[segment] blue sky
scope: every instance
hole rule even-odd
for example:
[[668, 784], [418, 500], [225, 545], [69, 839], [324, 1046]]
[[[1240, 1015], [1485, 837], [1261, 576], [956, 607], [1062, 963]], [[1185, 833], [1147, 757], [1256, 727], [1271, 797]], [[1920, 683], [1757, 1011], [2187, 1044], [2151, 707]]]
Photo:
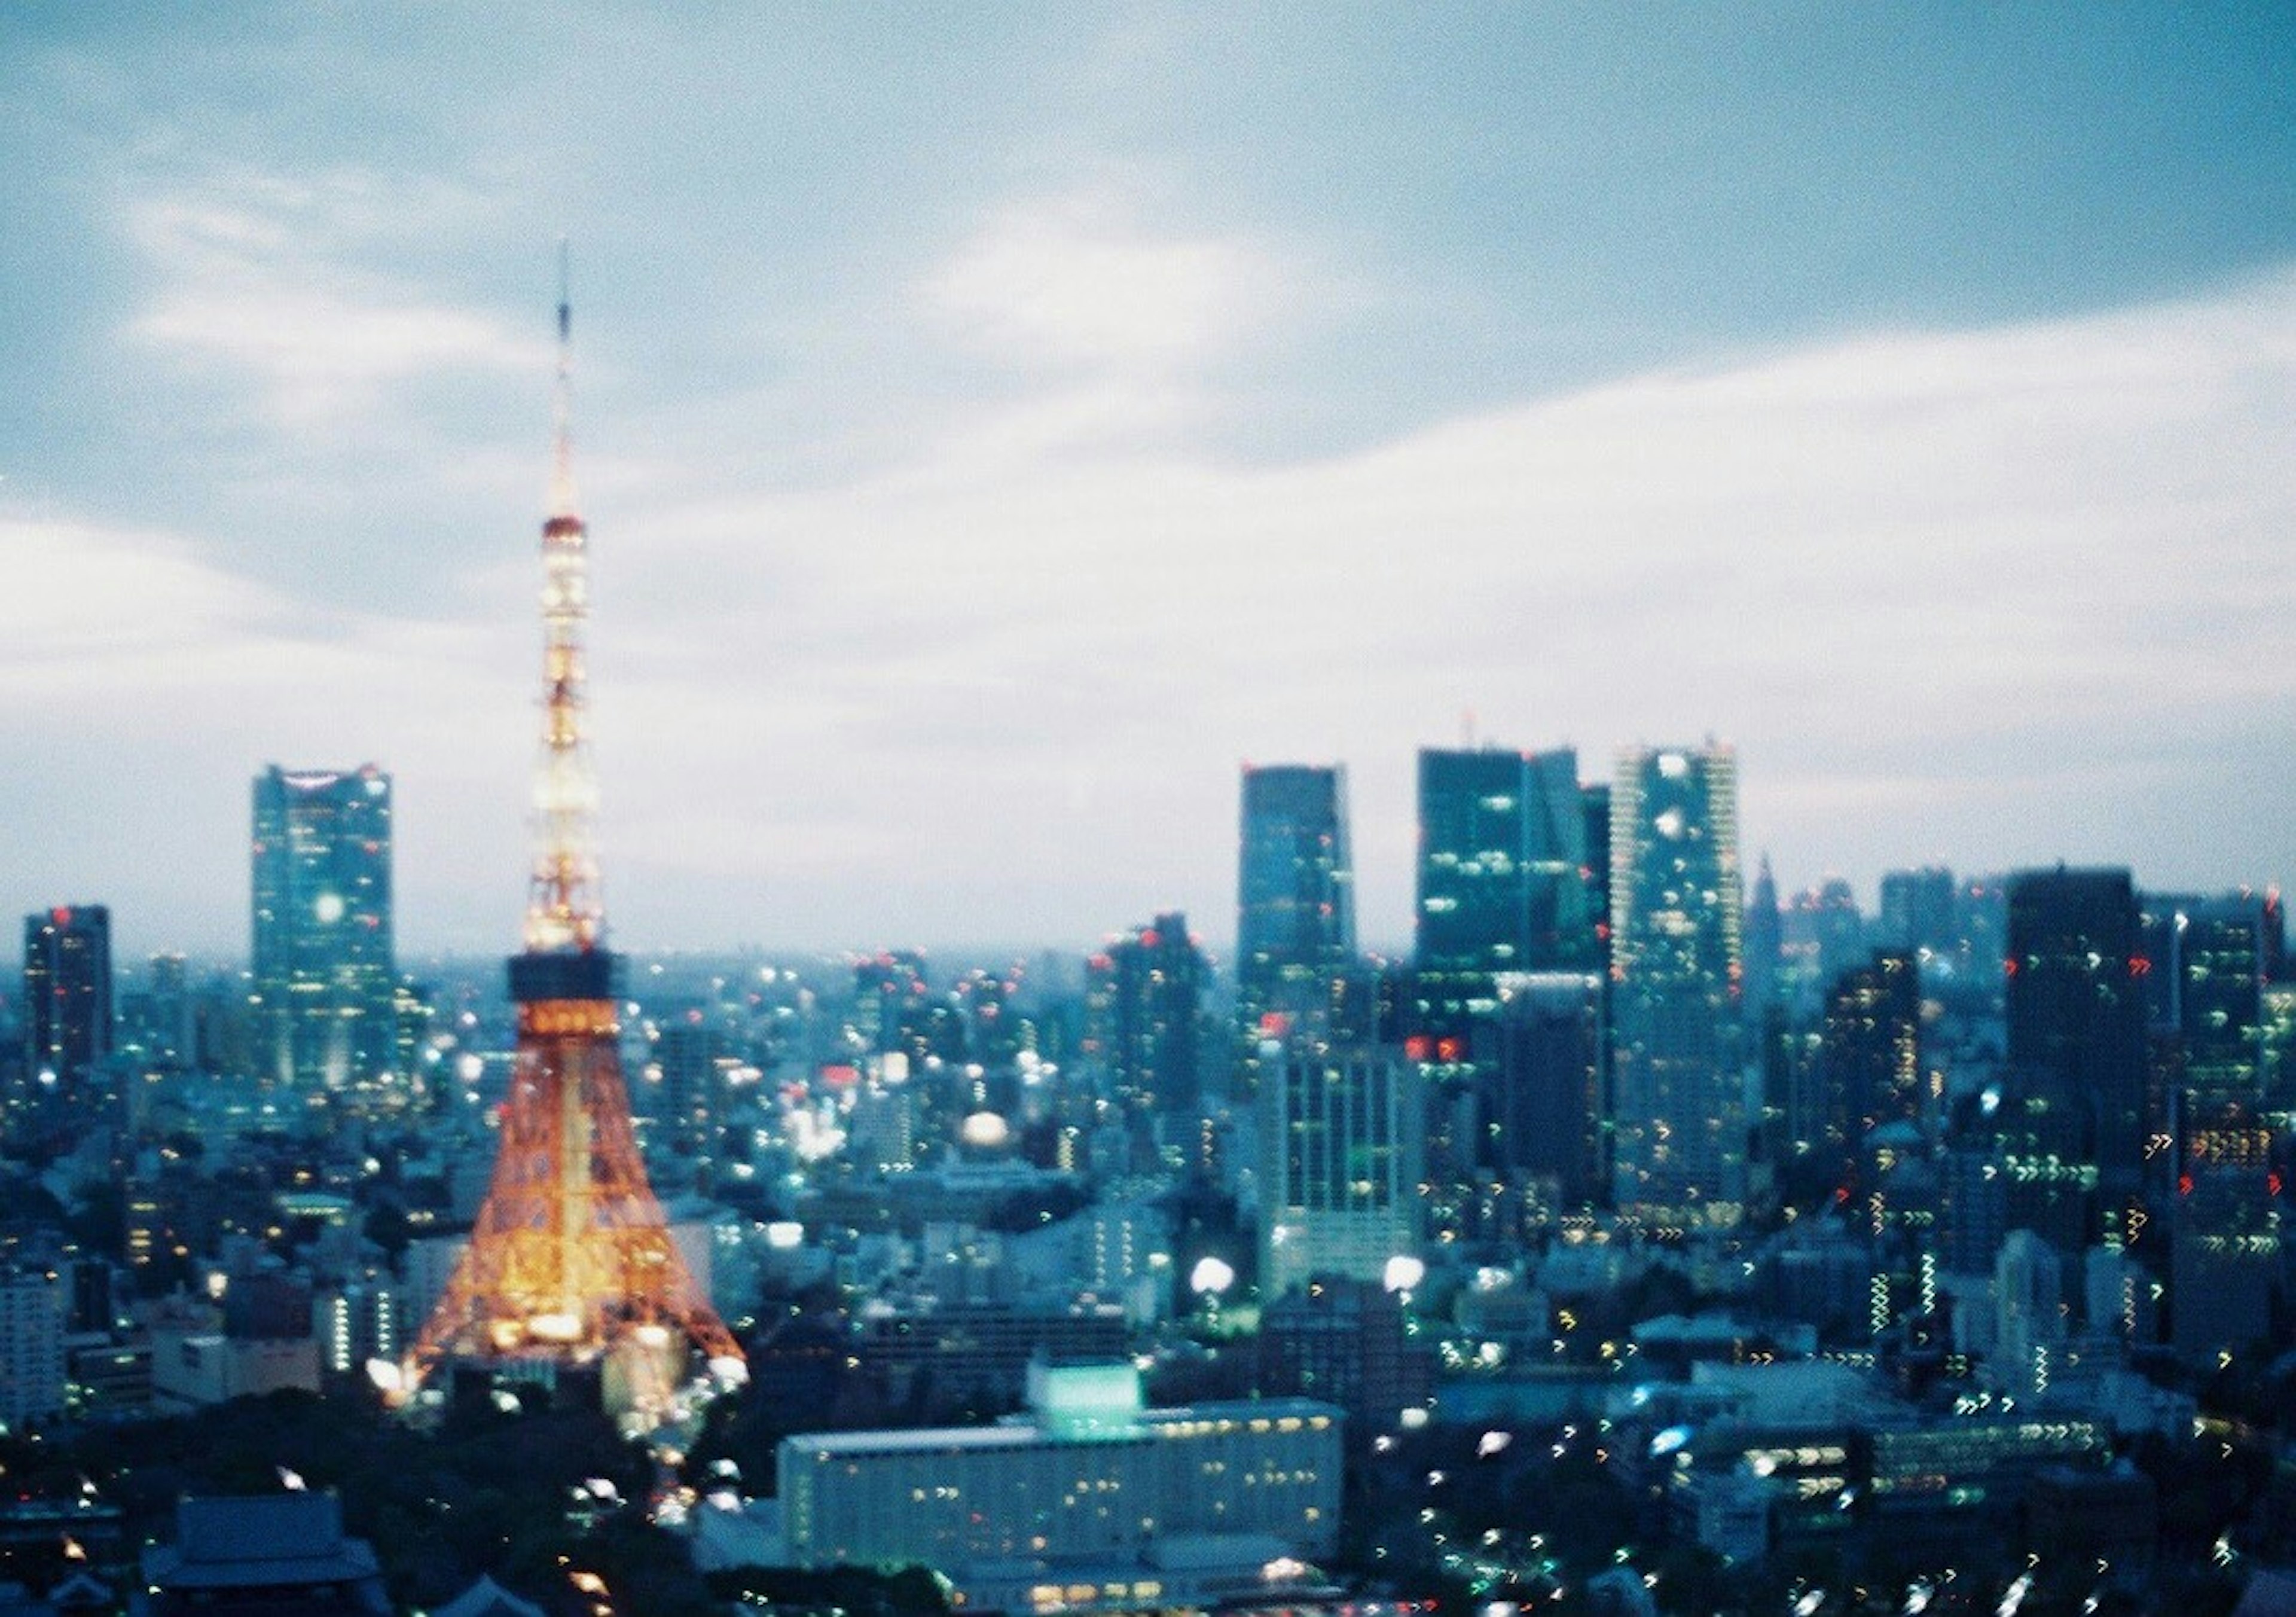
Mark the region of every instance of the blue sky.
[[258, 6], [173, 12], [17, 5], [0, 25], [0, 904], [108, 899], [125, 948], [243, 948], [247, 781], [262, 767], [382, 762], [398, 777], [401, 940], [409, 949], [508, 948], [521, 899], [556, 238], [575, 242], [578, 461], [596, 547], [595, 694], [609, 912], [628, 947], [1086, 941], [1178, 904], [1216, 940], [1232, 929], [1236, 769], [1242, 760], [1349, 763], [1367, 935], [1408, 938], [1412, 750], [1461, 736], [1578, 750], [1591, 777], [1622, 743], [1726, 737], [1740, 749], [1744, 833], [1792, 885], [1939, 858], [1975, 871], [2063, 858], [2126, 862], [2160, 888], [2274, 882], [2295, 871], [2296, 566], [2296, 15], [2284, 7], [978, 6]]

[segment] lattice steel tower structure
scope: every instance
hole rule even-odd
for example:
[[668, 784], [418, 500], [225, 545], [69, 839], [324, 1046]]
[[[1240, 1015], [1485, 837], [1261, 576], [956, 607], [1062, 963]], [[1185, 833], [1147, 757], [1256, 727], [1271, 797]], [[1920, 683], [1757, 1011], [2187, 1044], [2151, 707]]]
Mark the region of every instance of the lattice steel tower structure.
[[690, 1352], [698, 1350], [721, 1381], [740, 1378], [742, 1355], [673, 1244], [638, 1153], [619, 1052], [612, 956], [606, 948], [594, 833], [595, 782], [586, 748], [584, 628], [587, 616], [587, 527], [578, 508], [570, 457], [570, 314], [562, 261], [551, 494], [543, 531], [544, 718], [533, 815], [535, 849], [521, 951], [507, 963], [518, 1026], [514, 1071], [491, 1183], [467, 1248], [401, 1371], [408, 1392], [442, 1363], [603, 1365], [610, 1403], [642, 1413], [659, 1409], [685, 1378]]

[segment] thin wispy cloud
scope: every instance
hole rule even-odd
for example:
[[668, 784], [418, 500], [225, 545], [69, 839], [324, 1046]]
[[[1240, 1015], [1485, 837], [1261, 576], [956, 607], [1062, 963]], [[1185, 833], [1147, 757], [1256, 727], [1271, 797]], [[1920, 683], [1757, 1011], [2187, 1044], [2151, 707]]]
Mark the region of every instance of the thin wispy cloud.
[[922, 289], [921, 302], [947, 334], [990, 360], [1013, 365], [1160, 373], [1234, 355], [1282, 306], [1289, 277], [1273, 254], [1248, 242], [1211, 237], [1166, 239], [1140, 229], [1111, 195], [1086, 194], [1012, 204], [999, 210]]
[[242, 171], [211, 177], [130, 203], [126, 231], [144, 256], [153, 292], [126, 333], [131, 341], [227, 373], [256, 389], [274, 425], [304, 434], [340, 431], [384, 406], [394, 385], [466, 373], [529, 373], [547, 357], [547, 346], [481, 312], [444, 303], [363, 263], [379, 242], [403, 244], [471, 214], [473, 200], [450, 187], [393, 186], [369, 174], [348, 170], [306, 182]]

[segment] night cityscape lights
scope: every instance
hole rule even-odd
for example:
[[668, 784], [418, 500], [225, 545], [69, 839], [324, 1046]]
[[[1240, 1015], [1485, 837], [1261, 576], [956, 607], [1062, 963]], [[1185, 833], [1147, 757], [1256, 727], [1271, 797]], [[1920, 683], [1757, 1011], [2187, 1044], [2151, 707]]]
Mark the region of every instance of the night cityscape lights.
[[[2249, 1617], [2296, 1611], [2296, 976], [2280, 889], [2295, 850], [2296, 6], [1129, 6], [1066, 8], [279, 6], [247, 7], [0, 6], [0, 872], [24, 948], [0, 1009], [0, 1617]], [[577, 493], [567, 250], [549, 331], [535, 288], [562, 229], [585, 242], [584, 454]], [[528, 544], [545, 386], [553, 404], [537, 559]]]

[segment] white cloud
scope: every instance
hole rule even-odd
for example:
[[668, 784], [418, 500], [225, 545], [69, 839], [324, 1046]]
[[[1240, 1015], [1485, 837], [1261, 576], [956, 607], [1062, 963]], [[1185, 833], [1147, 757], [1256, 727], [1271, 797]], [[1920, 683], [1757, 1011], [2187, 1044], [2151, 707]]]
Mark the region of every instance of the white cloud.
[[1267, 250], [1243, 240], [1210, 237], [1165, 239], [1143, 230], [1107, 197], [1086, 194], [1013, 205], [1000, 211], [922, 288], [921, 305], [941, 331], [994, 361], [1021, 366], [1103, 368], [1152, 373], [1184, 369], [1223, 356], [1280, 308], [1288, 278], [1284, 267]]
[[[2296, 281], [2281, 277], [2195, 302], [1983, 332], [1879, 333], [1481, 411], [1351, 454], [1292, 465], [1238, 464], [1203, 441], [1210, 382], [1164, 360], [1186, 346], [1087, 336], [1016, 339], [1047, 368], [964, 420], [852, 477], [758, 490], [740, 457], [714, 453], [690, 505], [661, 448], [619, 486], [596, 529], [595, 693], [610, 896], [623, 937], [641, 946], [752, 937], [782, 943], [1088, 936], [1180, 903], [1216, 938], [1231, 913], [1236, 763], [1306, 757], [1349, 761], [1368, 934], [1401, 937], [1410, 887], [1412, 751], [1453, 740], [1468, 709], [1484, 735], [1529, 747], [1575, 742], [1592, 776], [1620, 743], [1723, 735], [1739, 743], [1748, 840], [1775, 848], [1789, 882], [1834, 865], [1867, 882], [1888, 849], [1990, 866], [2067, 856], [2136, 859], [2146, 880], [2195, 884], [2296, 872], [2296, 846], [2271, 805], [2296, 792], [2284, 733], [2296, 674], [2282, 648], [2295, 602]], [[424, 628], [372, 612], [320, 621], [162, 536], [15, 521], [0, 537], [28, 588], [0, 603], [0, 692], [20, 716], [0, 743], [98, 780], [124, 746], [195, 746], [211, 783], [194, 826], [214, 849], [236, 845], [246, 775], [263, 761], [384, 761], [402, 782], [407, 937], [488, 940], [471, 914], [514, 910], [532, 703], [530, 564], [472, 575], [472, 623]]]
[[488, 315], [443, 303], [367, 268], [379, 244], [407, 244], [470, 217], [479, 201], [461, 190], [434, 184], [391, 185], [358, 171], [340, 171], [305, 184], [249, 172], [217, 176], [137, 200], [127, 209], [126, 229], [154, 273], [155, 293], [128, 329], [130, 339], [245, 376], [256, 382], [273, 423], [297, 431], [332, 430], [378, 405], [387, 388], [425, 377], [479, 372], [534, 373], [547, 360], [546, 346], [515, 333]]
[[[1463, 709], [1491, 736], [1526, 746], [1576, 740], [1593, 776], [1620, 743], [1724, 734], [1742, 743], [1750, 833], [1818, 865], [1853, 863], [1879, 843], [2002, 863], [2075, 850], [2142, 860], [2139, 818], [2203, 788], [2163, 746], [2236, 716], [2289, 711], [2296, 673], [2279, 649], [2296, 599], [2296, 497], [2279, 472], [2296, 453], [2296, 281], [2276, 279], [2204, 301], [1985, 332], [1867, 335], [1693, 373], [1661, 373], [1444, 423], [1358, 454], [1283, 468], [1234, 466], [1192, 450], [1111, 440], [1088, 456], [1037, 427], [1060, 387], [929, 444], [911, 464], [853, 486], [663, 513], [633, 527], [659, 611], [682, 623], [695, 678], [753, 750], [736, 773], [760, 804], [801, 792], [844, 831], [879, 826], [879, 871], [990, 860], [1013, 894], [1103, 856], [1132, 861], [1137, 908], [1181, 893], [1217, 928], [1226, 909], [1236, 759], [1346, 756], [1357, 767], [1367, 888], [1390, 936], [1405, 909], [1411, 751], [1455, 738]], [[2245, 849], [2226, 833], [2171, 851], [2188, 872], [2271, 876], [2296, 856], [2284, 832]], [[667, 821], [681, 770], [658, 765], [650, 817]], [[1111, 412], [1166, 385], [1107, 383]]]

